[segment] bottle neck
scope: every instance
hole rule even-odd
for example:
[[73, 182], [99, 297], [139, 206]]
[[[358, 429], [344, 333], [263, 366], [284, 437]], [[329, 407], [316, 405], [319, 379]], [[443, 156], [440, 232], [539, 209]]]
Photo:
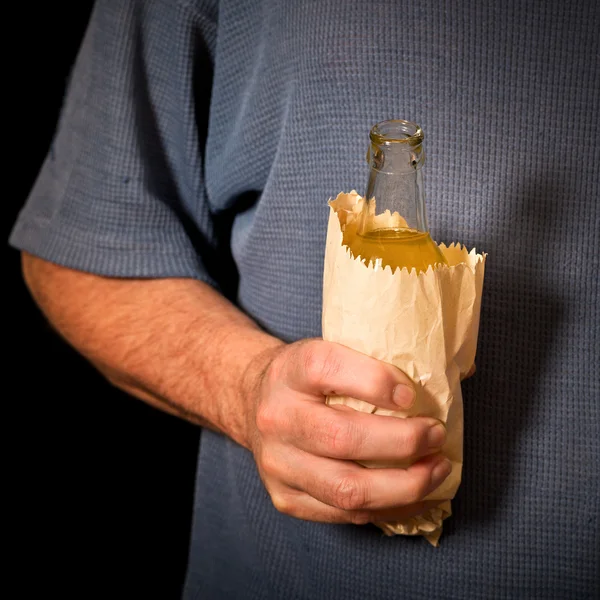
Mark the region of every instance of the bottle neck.
[[365, 197], [366, 202], [364, 214], [359, 227], [359, 233], [365, 233], [369, 230], [377, 229], [377, 225], [371, 217], [389, 211], [392, 215], [396, 213], [405, 220], [407, 228], [424, 232], [428, 232], [422, 171], [425, 155], [422, 144], [423, 140], [423, 132], [418, 125], [406, 121], [394, 120], [380, 123], [374, 126], [370, 133], [370, 142], [367, 158], [369, 166], [369, 175]]

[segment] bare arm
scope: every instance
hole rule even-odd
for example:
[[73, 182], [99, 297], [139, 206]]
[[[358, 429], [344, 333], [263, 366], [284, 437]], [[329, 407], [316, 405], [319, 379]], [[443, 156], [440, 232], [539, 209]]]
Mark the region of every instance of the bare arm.
[[25, 281], [36, 302], [56, 330], [116, 386], [160, 409], [188, 420], [223, 432], [245, 447], [249, 447], [244, 419], [247, 409], [243, 406], [242, 377], [256, 356], [283, 343], [263, 332], [254, 323], [208, 285], [191, 279], [113, 279], [68, 269], [24, 253], [22, 263]]
[[[188, 279], [112, 279], [75, 271], [23, 254], [24, 276], [32, 295], [53, 326], [117, 386], [155, 406], [194, 422], [222, 432], [252, 452], [262, 479], [276, 507], [283, 512], [306, 520], [367, 523], [417, 514], [429, 505], [420, 501], [446, 478], [450, 471], [449, 462], [437, 454], [445, 440], [445, 430], [436, 420], [427, 418], [398, 419], [356, 412], [345, 407], [329, 407], [324, 404], [325, 395], [345, 394], [385, 408], [408, 407], [415, 397], [410, 380], [399, 369], [344, 347], [315, 339], [286, 344], [260, 330], [257, 325], [206, 284]], [[409, 469], [364, 469], [355, 460], [403, 460], [420, 459]]]

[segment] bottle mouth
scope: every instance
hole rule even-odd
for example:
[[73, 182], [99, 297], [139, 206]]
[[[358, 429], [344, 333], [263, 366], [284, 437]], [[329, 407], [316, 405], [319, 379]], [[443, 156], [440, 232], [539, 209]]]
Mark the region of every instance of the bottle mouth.
[[396, 119], [398, 120], [389, 120], [383, 121], [373, 126], [370, 132], [370, 138], [373, 143], [380, 146], [385, 146], [393, 144], [403, 144], [411, 146], [418, 146], [423, 142], [424, 136], [423, 132], [420, 126], [412, 122]]

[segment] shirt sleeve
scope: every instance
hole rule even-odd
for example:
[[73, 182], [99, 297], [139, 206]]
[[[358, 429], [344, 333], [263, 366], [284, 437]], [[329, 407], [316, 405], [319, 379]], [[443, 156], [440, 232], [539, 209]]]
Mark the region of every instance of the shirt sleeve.
[[73, 70], [55, 137], [35, 185], [11, 232], [10, 243], [15, 247], [64, 266], [108, 276], [125, 277], [194, 277], [218, 286], [219, 236], [205, 191], [203, 151], [206, 135], [216, 32], [216, 11], [206, 2], [145, 0], [122, 2], [97, 0]]

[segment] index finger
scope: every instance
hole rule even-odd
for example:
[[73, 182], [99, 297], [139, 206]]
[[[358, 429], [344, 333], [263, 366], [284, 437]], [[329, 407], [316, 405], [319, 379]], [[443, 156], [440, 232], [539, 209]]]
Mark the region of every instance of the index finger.
[[395, 366], [376, 359], [340, 344], [318, 340], [311, 340], [297, 345], [296, 349], [284, 366], [284, 379], [287, 385], [294, 390], [316, 396], [328, 396], [343, 395], [365, 401], [378, 407], [392, 410], [407, 409], [414, 403], [415, 391], [412, 383], [408, 376]]

